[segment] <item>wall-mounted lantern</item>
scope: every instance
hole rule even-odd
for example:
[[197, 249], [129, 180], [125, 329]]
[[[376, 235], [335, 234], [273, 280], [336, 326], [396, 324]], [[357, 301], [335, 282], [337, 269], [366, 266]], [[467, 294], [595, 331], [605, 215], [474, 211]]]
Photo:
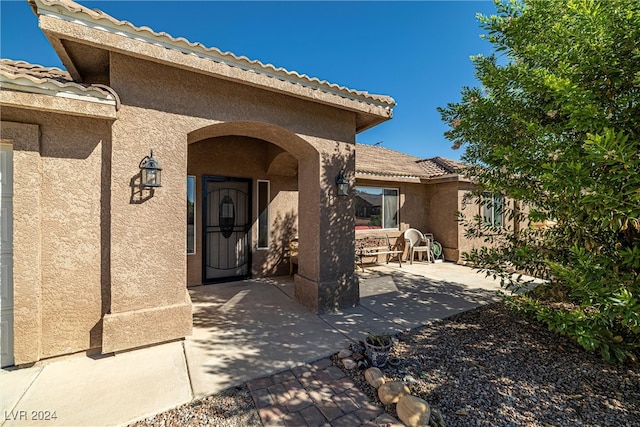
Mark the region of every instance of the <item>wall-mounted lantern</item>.
[[340, 171], [340, 173], [336, 176], [335, 180], [337, 188], [337, 195], [340, 196], [348, 196], [349, 194], [349, 181], [345, 178], [344, 173], [344, 169]]
[[153, 149], [150, 150], [150, 155], [142, 159], [139, 166], [141, 170], [141, 186], [148, 188], [152, 188], [161, 187], [161, 174], [162, 168], [160, 168], [158, 162], [153, 156]]

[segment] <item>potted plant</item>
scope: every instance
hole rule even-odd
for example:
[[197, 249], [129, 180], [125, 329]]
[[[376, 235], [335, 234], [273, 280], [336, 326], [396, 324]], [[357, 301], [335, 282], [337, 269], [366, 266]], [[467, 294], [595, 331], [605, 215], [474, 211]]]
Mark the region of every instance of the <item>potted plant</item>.
[[375, 334], [369, 333], [365, 340], [365, 345], [367, 356], [371, 362], [372, 366], [377, 367], [382, 367], [386, 365], [389, 353], [393, 344], [392, 337], [388, 334]]

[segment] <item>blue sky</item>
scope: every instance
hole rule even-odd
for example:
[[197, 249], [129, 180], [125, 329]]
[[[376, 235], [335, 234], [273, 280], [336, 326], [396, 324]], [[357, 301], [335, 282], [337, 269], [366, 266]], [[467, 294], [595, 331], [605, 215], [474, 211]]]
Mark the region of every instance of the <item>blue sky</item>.
[[[442, 136], [446, 129], [436, 108], [459, 100], [462, 86], [478, 86], [469, 57], [478, 53], [488, 54], [491, 50], [490, 43], [480, 39], [482, 32], [477, 22], [476, 13], [491, 14], [496, 12], [492, 1], [330, 2], [283, 1], [233, 2], [201, 1], [78, 1], [83, 5], [101, 10], [116, 18], [189, 40], [271, 64], [354, 89], [392, 96], [397, 102], [393, 119], [358, 135], [357, 142], [373, 144], [382, 140], [382, 146], [423, 158], [440, 156], [458, 160], [462, 151], [450, 149], [451, 143]], [[0, 56], [47, 66], [63, 67], [53, 49], [37, 26], [37, 19], [25, 1], [1, 0], [0, 5], [1, 23]]]

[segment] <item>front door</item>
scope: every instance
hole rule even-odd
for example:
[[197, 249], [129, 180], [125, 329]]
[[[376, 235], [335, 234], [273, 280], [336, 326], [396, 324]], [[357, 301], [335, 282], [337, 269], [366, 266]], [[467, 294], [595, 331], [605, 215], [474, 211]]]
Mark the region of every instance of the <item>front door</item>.
[[245, 179], [205, 176], [203, 188], [204, 189], [203, 218], [204, 223], [203, 281], [207, 283], [236, 280], [250, 277], [251, 256], [250, 247], [250, 239], [251, 219], [250, 192], [251, 180]]

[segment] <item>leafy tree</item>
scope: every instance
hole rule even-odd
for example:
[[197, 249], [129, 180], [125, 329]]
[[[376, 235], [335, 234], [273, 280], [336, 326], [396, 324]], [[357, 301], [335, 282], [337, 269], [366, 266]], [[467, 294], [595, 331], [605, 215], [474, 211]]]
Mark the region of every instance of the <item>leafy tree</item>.
[[[499, 243], [498, 248], [475, 250], [464, 256], [485, 272], [500, 277], [506, 289], [517, 289], [525, 283], [520, 272], [544, 279], [535, 289], [506, 299], [510, 305], [546, 323], [553, 330], [571, 337], [589, 351], [599, 351], [607, 362], [636, 360], [640, 353], [640, 2], [633, 0], [496, 0], [497, 15], [478, 17], [486, 38], [495, 48], [493, 55], [471, 57], [482, 88], [463, 87], [461, 101], [438, 110], [450, 128], [446, 135], [456, 147], [466, 147], [462, 160], [471, 165], [467, 173], [478, 179], [479, 191], [497, 192], [517, 202], [503, 205], [505, 218], [525, 221], [528, 227], [495, 227], [478, 217], [461, 219], [467, 224], [467, 235]], [[478, 203], [491, 203], [491, 198], [484, 198]]]

